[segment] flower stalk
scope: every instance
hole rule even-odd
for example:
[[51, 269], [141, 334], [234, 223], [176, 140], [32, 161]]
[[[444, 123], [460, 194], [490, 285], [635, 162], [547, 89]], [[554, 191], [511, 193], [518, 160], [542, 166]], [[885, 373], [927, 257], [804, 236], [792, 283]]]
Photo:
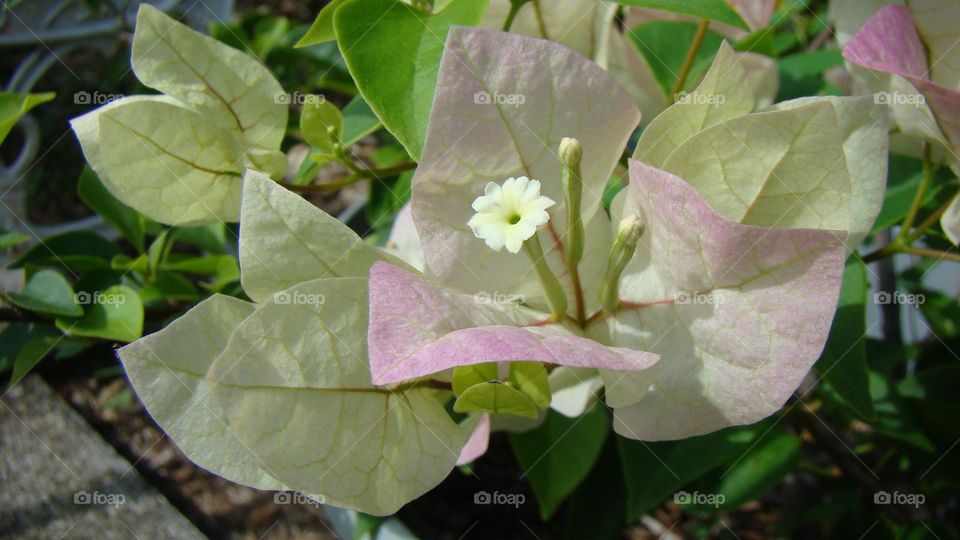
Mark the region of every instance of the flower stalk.
[[611, 249], [606, 272], [600, 288], [600, 301], [606, 313], [614, 313], [620, 305], [619, 292], [619, 281], [623, 271], [634, 255], [638, 242], [644, 231], [642, 220], [636, 215], [632, 215], [623, 219], [619, 224], [617, 236]]
[[535, 234], [523, 242], [524, 250], [530, 259], [538, 278], [550, 304], [552, 317], [558, 321], [563, 320], [567, 312], [567, 300], [565, 292], [557, 277], [549, 267], [542, 249], [538, 236]]

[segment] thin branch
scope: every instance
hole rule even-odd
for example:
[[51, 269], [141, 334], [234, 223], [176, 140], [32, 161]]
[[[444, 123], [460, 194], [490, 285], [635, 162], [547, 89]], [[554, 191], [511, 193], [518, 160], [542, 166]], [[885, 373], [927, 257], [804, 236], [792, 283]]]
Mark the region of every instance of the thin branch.
[[356, 168], [357, 172], [343, 178], [321, 184], [300, 185], [287, 183], [282, 183], [283, 186], [292, 191], [303, 194], [312, 193], [320, 193], [336, 191], [364, 179], [373, 178], [390, 177], [416, 168], [417, 163], [413, 162], [408, 162], [382, 169], [364, 169]]
[[910, 234], [910, 230], [918, 213], [920, 208], [923, 204], [923, 199], [930, 184], [933, 176], [934, 167], [932, 163], [931, 152], [931, 145], [925, 142], [924, 147], [923, 167], [920, 182], [914, 196], [914, 198], [902, 223], [897, 239], [903, 243], [908, 244], [906, 240]]
[[905, 243], [909, 245], [922, 236], [925, 232], [936, 224], [942, 215], [949, 207], [956, 197], [960, 195], [956, 195], [946, 201], [933, 213], [929, 216], [919, 225], [915, 228], [914, 232], [907, 237]]
[[688, 49], [682, 65], [681, 70], [673, 87], [669, 101], [671, 104], [675, 103], [677, 95], [682, 91], [698, 54], [702, 45], [710, 24], [709, 20], [704, 19], [699, 22], [695, 36]]

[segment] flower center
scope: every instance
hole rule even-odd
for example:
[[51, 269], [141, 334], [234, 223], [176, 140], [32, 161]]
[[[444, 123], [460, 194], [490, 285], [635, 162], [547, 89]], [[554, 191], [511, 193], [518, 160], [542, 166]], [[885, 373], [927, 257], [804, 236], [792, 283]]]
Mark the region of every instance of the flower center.
[[514, 225], [520, 222], [521, 218], [522, 217], [518, 214], [514, 213], [508, 217], [508, 222], [510, 225]]

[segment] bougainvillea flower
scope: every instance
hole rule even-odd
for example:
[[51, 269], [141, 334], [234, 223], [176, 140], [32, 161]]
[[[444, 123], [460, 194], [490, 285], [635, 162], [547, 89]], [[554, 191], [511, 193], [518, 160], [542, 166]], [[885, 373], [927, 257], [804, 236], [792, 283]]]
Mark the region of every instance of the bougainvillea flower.
[[954, 46], [960, 34], [951, 24], [960, 14], [960, 4], [946, 2], [934, 9], [929, 6], [917, 6], [915, 13], [911, 8], [921, 2], [912, 2], [910, 7], [899, 5], [886, 6], [873, 15], [843, 49], [844, 57], [852, 63], [873, 70], [901, 77], [915, 88], [915, 93], [923, 96], [925, 103], [915, 103], [916, 108], [929, 108], [941, 133], [940, 140], [955, 152], [960, 150], [960, 53]]
[[[135, 390], [158, 423], [196, 463], [229, 479], [264, 489], [295, 489], [327, 503], [385, 515], [439, 483], [454, 466], [481, 455], [493, 421], [507, 413], [530, 417], [549, 405], [575, 415], [603, 384], [620, 433], [645, 440], [678, 438], [758, 420], [778, 409], [820, 354], [834, 314], [846, 251], [844, 240], [877, 210], [853, 202], [853, 194], [884, 180], [849, 173], [856, 146], [852, 132], [870, 141], [874, 130], [887, 131], [862, 100], [822, 99], [785, 104], [773, 111], [754, 113], [749, 90], [707, 110], [699, 99], [679, 103], [665, 113], [682, 120], [683, 129], [663, 129], [677, 146], [673, 152], [658, 144], [665, 166], [631, 161], [629, 186], [606, 212], [600, 196], [640, 115], [630, 98], [606, 72], [576, 53], [553, 42], [487, 30], [454, 28], [446, 41], [427, 138], [414, 180], [411, 213], [399, 221], [390, 241], [396, 252], [423, 253], [425, 273], [360, 239], [344, 225], [255, 170], [245, 174], [240, 215], [241, 284], [253, 303], [216, 295], [164, 329], [121, 349], [120, 355]], [[523, 253], [491, 249], [468, 224], [488, 186], [523, 176], [540, 182], [539, 194], [557, 204], [536, 206], [550, 218], [523, 242]], [[697, 164], [712, 158], [731, 165], [724, 183], [754, 211], [717, 210], [704, 193], [724, 201], [726, 191], [701, 188], [669, 169], [676, 151]], [[733, 81], [744, 77], [726, 48], [700, 87], [734, 90]], [[687, 145], [701, 137], [711, 141], [718, 129], [749, 142], [739, 149], [704, 146], [700, 155]], [[553, 404], [550, 388], [573, 402]], [[553, 153], [566, 137], [567, 152]]]
[[[960, 4], [948, 2], [931, 5], [921, 2], [910, 2], [909, 6], [891, 5], [882, 8], [872, 16], [844, 47], [843, 54], [848, 61], [868, 69], [892, 75], [891, 92], [884, 96], [893, 108], [896, 119], [906, 133], [940, 143], [946, 147], [954, 167], [958, 167], [960, 148], [960, 50], [955, 46], [960, 37], [954, 23], [960, 15]], [[955, 201], [942, 217], [941, 226], [951, 240], [957, 243], [957, 216], [960, 212], [960, 204]]]
[[[623, 276], [624, 304], [641, 306], [609, 317], [599, 311], [598, 286], [613, 233], [628, 199], [615, 203], [612, 221], [599, 206], [599, 194], [635, 121], [617, 91], [602, 86], [607, 77], [569, 51], [548, 42], [478, 30], [454, 29], [448, 37], [423, 158], [414, 180], [412, 212], [429, 273], [452, 291], [524, 296], [527, 305], [546, 312], [547, 304], [524, 257], [487, 249], [465, 224], [472, 202], [492, 179], [521, 175], [539, 179], [545, 196], [563, 201], [556, 147], [565, 135], [584, 141], [582, 216], [587, 232], [580, 284], [573, 284], [561, 254], [565, 204], [550, 209], [551, 221], [539, 232], [550, 265], [567, 287], [575, 330], [613, 349], [624, 347], [658, 353], [662, 360], [641, 372], [603, 372], [609, 402], [618, 409], [618, 430], [624, 435], [650, 439], [678, 438], [760, 419], [780, 407], [818, 356], [831, 321], [847, 235], [854, 244], [867, 232], [880, 206], [870, 192], [882, 192], [885, 170], [880, 157], [885, 150], [886, 125], [883, 111], [865, 98], [821, 98], [787, 103], [753, 115], [754, 97], [742, 88], [743, 68], [725, 47], [694, 98], [674, 106], [651, 124], [638, 146], [636, 157], [675, 175], [632, 162], [630, 182], [648, 198], [634, 205], [649, 228], [640, 246], [660, 245], [651, 253], [638, 255]], [[373, 374], [390, 373], [387, 379], [422, 376], [456, 364], [456, 357], [474, 355], [483, 362], [483, 345], [496, 337], [477, 332], [478, 346], [469, 345], [470, 333], [448, 336], [434, 308], [392, 309], [378, 305], [389, 289], [410, 289], [412, 282], [387, 280], [384, 268], [375, 267], [371, 279], [371, 357], [414, 348], [431, 359], [371, 366]], [[525, 105], [514, 108], [468, 102], [479, 90], [495, 94], [524, 93]], [[435, 331], [433, 342], [410, 343], [403, 340], [418, 323]], [[434, 305], [441, 294], [412, 295]], [[550, 78], [549, 72], [577, 73], [572, 77]], [[591, 120], [602, 120], [598, 131]]]

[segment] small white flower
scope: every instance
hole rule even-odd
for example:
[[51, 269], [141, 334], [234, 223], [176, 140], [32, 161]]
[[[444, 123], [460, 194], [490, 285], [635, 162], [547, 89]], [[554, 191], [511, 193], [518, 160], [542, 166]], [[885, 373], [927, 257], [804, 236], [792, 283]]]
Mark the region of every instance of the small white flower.
[[475, 199], [471, 207], [477, 212], [468, 222], [475, 236], [483, 240], [493, 250], [498, 251], [505, 246], [510, 253], [518, 253], [524, 241], [536, 234], [538, 227], [547, 223], [551, 216], [545, 210], [556, 203], [550, 198], [540, 195], [540, 182], [522, 176], [517, 178], [509, 178], [501, 186], [491, 182], [486, 185], [485, 194]]

